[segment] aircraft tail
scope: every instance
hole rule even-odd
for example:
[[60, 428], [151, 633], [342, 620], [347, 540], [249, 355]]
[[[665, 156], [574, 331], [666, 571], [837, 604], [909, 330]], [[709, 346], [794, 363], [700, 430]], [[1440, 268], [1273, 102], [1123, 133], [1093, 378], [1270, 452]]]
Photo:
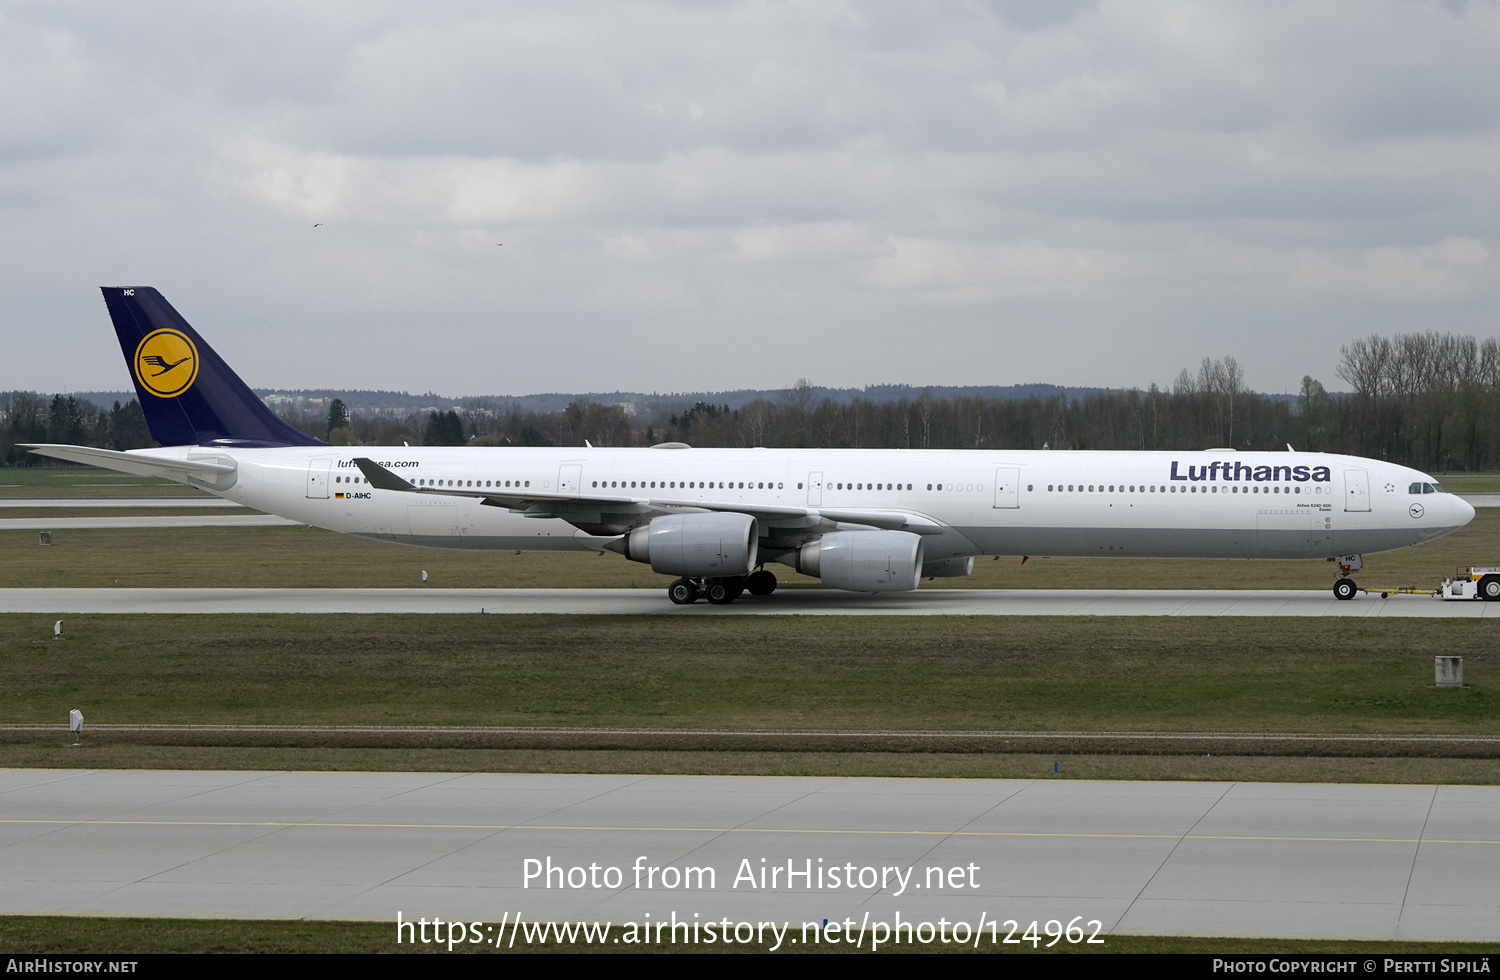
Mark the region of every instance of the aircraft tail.
[[154, 287], [102, 287], [102, 291], [153, 439], [163, 446], [206, 445], [253, 447], [326, 444], [295, 429], [272, 413]]

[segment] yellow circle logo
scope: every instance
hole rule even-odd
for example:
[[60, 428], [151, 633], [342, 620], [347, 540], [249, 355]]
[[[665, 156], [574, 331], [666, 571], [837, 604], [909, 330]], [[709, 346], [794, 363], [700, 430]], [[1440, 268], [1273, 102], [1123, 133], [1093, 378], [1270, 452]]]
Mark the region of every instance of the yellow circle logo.
[[198, 369], [198, 354], [194, 345], [183, 333], [170, 329], [160, 329], [148, 334], [138, 346], [134, 360], [134, 370], [137, 379], [143, 388], [162, 398], [176, 397], [186, 391], [195, 380]]

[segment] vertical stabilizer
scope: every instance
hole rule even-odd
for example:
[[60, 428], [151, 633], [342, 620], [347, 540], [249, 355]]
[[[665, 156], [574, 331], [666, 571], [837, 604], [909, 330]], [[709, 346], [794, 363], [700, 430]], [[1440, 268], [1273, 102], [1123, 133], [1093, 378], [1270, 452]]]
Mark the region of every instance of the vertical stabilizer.
[[256, 446], [325, 445], [292, 427], [270, 411], [154, 287], [102, 287], [102, 291], [153, 439], [163, 446], [188, 445]]

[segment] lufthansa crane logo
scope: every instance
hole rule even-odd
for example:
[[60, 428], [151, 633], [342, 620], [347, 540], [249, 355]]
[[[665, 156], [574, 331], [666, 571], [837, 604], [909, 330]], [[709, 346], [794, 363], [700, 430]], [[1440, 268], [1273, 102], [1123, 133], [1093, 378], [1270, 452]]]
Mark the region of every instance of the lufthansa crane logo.
[[195, 346], [184, 333], [171, 329], [158, 329], [149, 334], [139, 343], [134, 360], [134, 369], [137, 380], [144, 389], [162, 398], [178, 397], [192, 385], [198, 372], [199, 360]]

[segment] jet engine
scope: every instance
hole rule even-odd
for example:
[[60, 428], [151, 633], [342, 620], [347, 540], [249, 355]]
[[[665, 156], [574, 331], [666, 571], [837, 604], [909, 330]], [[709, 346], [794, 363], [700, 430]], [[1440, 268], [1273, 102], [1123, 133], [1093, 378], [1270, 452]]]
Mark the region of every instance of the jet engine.
[[750, 515], [730, 513], [698, 513], [659, 517], [604, 546], [634, 561], [649, 562], [655, 572], [686, 577], [726, 577], [747, 575], [757, 563], [758, 529], [756, 519]]
[[926, 578], [964, 577], [972, 573], [974, 566], [974, 557], [957, 557], [932, 561], [924, 563], [920, 573], [921, 577]]
[[795, 567], [799, 572], [821, 578], [826, 585], [841, 590], [866, 592], [909, 591], [918, 588], [923, 562], [923, 539], [918, 535], [903, 531], [881, 530], [834, 531], [804, 545], [797, 553]]

